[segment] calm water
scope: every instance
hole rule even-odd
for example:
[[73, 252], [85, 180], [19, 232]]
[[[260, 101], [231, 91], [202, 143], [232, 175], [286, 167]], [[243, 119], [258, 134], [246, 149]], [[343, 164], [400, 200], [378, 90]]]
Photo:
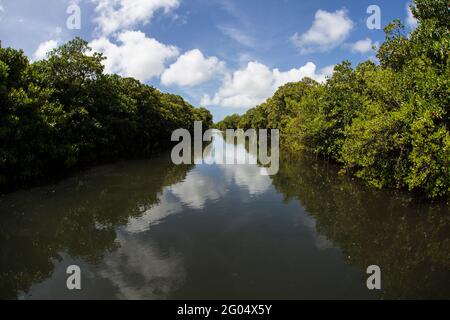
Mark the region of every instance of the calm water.
[[[339, 175], [335, 167], [304, 155], [282, 155], [279, 174], [273, 177], [261, 176], [257, 165], [226, 166], [222, 165], [173, 166], [168, 153], [152, 160], [124, 162], [92, 169], [53, 185], [19, 192], [0, 197], [0, 298], [21, 299], [299, 299], [319, 298], [330, 299], [450, 298], [450, 208], [444, 204], [431, 205], [405, 194], [370, 189], [357, 181]], [[366, 268], [373, 264], [380, 265], [382, 272], [382, 291], [372, 292], [366, 288]], [[82, 272], [82, 291], [66, 290], [66, 268], [73, 264], [80, 265]], [[238, 156], [244, 156], [247, 150], [241, 145], [236, 147]]]

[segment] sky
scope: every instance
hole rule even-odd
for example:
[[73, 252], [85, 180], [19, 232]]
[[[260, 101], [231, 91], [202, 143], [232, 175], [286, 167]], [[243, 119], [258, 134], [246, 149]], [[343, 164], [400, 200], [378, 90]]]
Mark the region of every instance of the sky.
[[[179, 94], [194, 106], [204, 106], [212, 112], [216, 122], [233, 113], [243, 114], [246, 110], [263, 102], [272, 95], [278, 87], [288, 82], [298, 81], [307, 76], [321, 82], [332, 74], [333, 66], [345, 60], [351, 61], [354, 65], [369, 59], [377, 61], [373, 47], [383, 42], [384, 36], [383, 27], [396, 18], [400, 18], [411, 31], [418, 25], [408, 9], [411, 0], [177, 0], [0, 0], [0, 38], [3, 47], [22, 49], [34, 61], [45, 58], [48, 51], [78, 36], [86, 40], [94, 50], [105, 55], [105, 72], [136, 78], [165, 92]], [[381, 24], [377, 26], [378, 11]]]

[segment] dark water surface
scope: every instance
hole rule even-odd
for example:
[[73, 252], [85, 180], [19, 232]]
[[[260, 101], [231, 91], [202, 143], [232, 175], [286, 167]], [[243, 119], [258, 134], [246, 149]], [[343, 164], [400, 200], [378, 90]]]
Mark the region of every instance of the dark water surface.
[[[444, 204], [430, 204], [403, 193], [373, 190], [356, 181], [340, 175], [335, 167], [304, 155], [282, 155], [279, 174], [272, 177], [260, 175], [260, 168], [255, 165], [213, 165], [173, 166], [168, 153], [152, 160], [123, 162], [95, 168], [53, 185], [18, 192], [0, 197], [0, 298], [19, 299], [301, 299], [319, 298], [330, 299], [450, 298], [450, 208]], [[69, 291], [66, 287], [66, 268], [73, 264], [80, 265], [82, 273], [82, 291]], [[382, 269], [382, 291], [369, 291], [366, 286], [366, 268], [374, 263]], [[236, 147], [240, 156], [247, 152], [242, 145]]]

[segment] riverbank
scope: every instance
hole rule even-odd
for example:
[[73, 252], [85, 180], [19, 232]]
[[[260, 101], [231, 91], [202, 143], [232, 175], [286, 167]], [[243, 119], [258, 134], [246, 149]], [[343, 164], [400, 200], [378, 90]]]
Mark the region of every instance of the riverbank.
[[17, 187], [27, 187], [86, 167], [119, 159], [150, 156], [171, 147], [171, 134], [175, 129], [182, 128], [193, 130], [194, 121], [202, 121], [205, 128], [212, 124], [212, 114], [204, 108], [195, 108], [179, 96], [162, 92], [135, 79], [105, 74], [102, 62], [105, 58], [100, 54], [91, 52], [87, 42], [79, 38], [75, 39], [50, 52], [46, 59], [32, 62], [24, 55], [23, 51], [10, 48], [0, 48], [0, 191], [10, 191]]
[[426, 195], [429, 199], [450, 199], [450, 94], [450, 60], [449, 55], [450, 37], [448, 9], [443, 1], [417, 1], [412, 9], [418, 21], [418, 27], [409, 34], [399, 20], [395, 20], [385, 28], [386, 40], [376, 50], [377, 61], [368, 60], [354, 67], [346, 60], [334, 67], [334, 73], [322, 84], [308, 78], [296, 83], [289, 83], [279, 88], [272, 97], [241, 116], [234, 114], [215, 125], [220, 129], [228, 128], [259, 129], [264, 128], [279, 129], [284, 144], [294, 151], [305, 149], [340, 164], [343, 170], [377, 188], [391, 188], [404, 189]]

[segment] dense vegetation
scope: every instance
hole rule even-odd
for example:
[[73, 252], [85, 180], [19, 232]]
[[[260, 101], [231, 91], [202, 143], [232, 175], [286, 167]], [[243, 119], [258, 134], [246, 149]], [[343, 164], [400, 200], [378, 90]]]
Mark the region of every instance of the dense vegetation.
[[226, 129], [237, 128], [239, 127], [239, 123], [241, 119], [241, 116], [238, 114], [233, 114], [231, 115], [226, 117], [221, 121], [215, 124], [215, 128], [219, 129], [220, 130], [225, 131]]
[[347, 60], [335, 67], [333, 75], [322, 85], [308, 78], [298, 83], [290, 83], [280, 88], [273, 97], [240, 117], [235, 115], [225, 118], [217, 127], [229, 126], [243, 128], [279, 128], [285, 146], [293, 150], [307, 149], [326, 158], [340, 163], [345, 171], [354, 174], [377, 187], [406, 188], [423, 192], [430, 198], [444, 197], [450, 194], [450, 135], [449, 131], [450, 75], [449, 53], [450, 47], [450, 17], [447, 0], [416, 0], [412, 10], [420, 25], [411, 34], [407, 35], [400, 21], [394, 21], [385, 28], [386, 40], [378, 50], [379, 65], [369, 60], [353, 68]]
[[195, 120], [202, 120], [205, 128], [212, 124], [212, 116], [209, 111], [203, 108], [196, 109], [178, 96], [163, 93], [134, 79], [104, 74], [102, 65], [103, 55], [96, 53], [92, 53], [86, 42], [78, 38], [51, 52], [47, 59], [31, 63], [22, 51], [9, 48], [0, 48], [0, 189], [6, 189], [84, 165], [123, 157], [150, 155], [169, 146], [172, 130], [179, 128], [192, 129]]

